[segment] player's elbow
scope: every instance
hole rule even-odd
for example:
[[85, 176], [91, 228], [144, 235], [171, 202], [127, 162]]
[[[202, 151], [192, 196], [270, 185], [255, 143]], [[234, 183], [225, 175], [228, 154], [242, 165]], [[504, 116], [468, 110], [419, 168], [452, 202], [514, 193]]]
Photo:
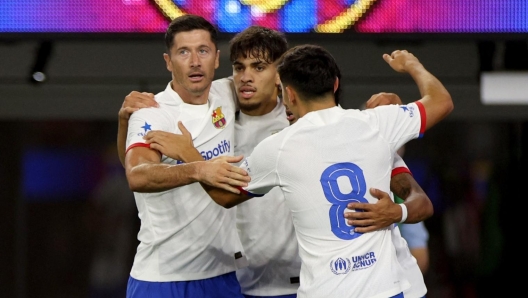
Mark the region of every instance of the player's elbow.
[[454, 104], [451, 96], [446, 90], [446, 94], [443, 96], [445, 97], [444, 102], [444, 118], [448, 116], [454, 109]]
[[147, 192], [147, 190], [144, 184], [139, 182], [136, 180], [129, 180], [129, 187], [131, 191], [136, 192]]
[[228, 201], [224, 201], [220, 202], [217, 202], [218, 204], [227, 209], [229, 209], [237, 205], [236, 203]]
[[423, 210], [424, 208], [424, 220], [433, 216], [434, 214], [434, 208], [432, 203], [428, 198], [424, 203]]
[[448, 116], [454, 109], [454, 104], [452, 99], [449, 93], [446, 91], [441, 94], [436, 94], [434, 101], [425, 101], [423, 102], [426, 109], [426, 130], [430, 129], [430, 128], [438, 123]]
[[126, 175], [129, 187], [131, 191], [136, 192], [148, 192], [148, 182], [143, 175], [138, 174], [140, 173], [136, 173], [133, 171], [127, 171]]
[[437, 121], [439, 121], [447, 117], [454, 109], [454, 104], [451, 95], [445, 90], [446, 91], [440, 93], [436, 95], [437, 99], [437, 102], [441, 102], [441, 104], [439, 104], [437, 109], [435, 109]]
[[227, 196], [220, 194], [212, 194], [210, 193], [211, 198], [219, 205], [227, 209], [229, 209], [237, 205], [236, 201], [235, 201], [231, 199]]

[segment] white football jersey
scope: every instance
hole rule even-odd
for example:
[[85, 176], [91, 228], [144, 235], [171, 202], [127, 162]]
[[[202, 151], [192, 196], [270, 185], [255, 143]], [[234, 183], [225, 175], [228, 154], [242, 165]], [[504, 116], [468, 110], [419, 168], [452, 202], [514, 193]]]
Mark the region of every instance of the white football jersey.
[[[256, 296], [275, 296], [295, 294], [299, 286], [299, 276], [301, 264], [296, 237], [289, 209], [285, 205], [284, 195], [277, 186], [265, 195], [265, 199], [249, 200], [237, 206], [237, 227], [241, 241], [248, 259], [248, 267], [237, 270], [237, 277], [241, 285], [243, 294]], [[274, 134], [289, 126], [284, 106], [281, 101], [277, 99], [277, 105], [270, 113], [260, 116], [250, 116], [239, 112], [235, 125], [235, 155], [249, 156], [257, 144], [265, 138]]]
[[299, 245], [299, 251], [302, 261], [300, 284], [297, 297], [388, 297], [398, 294], [409, 287], [409, 283], [403, 276], [403, 270], [398, 262], [392, 239], [392, 227], [369, 233], [357, 233], [345, 222], [344, 213], [347, 203], [354, 202], [374, 203], [378, 200], [370, 195], [369, 188], [374, 187], [390, 194], [390, 180], [395, 151], [409, 140], [419, 137], [426, 119], [420, 102], [401, 106], [389, 105], [363, 111], [355, 110], [346, 110], [336, 107], [308, 113], [293, 125], [262, 141], [242, 165], [253, 178], [245, 190], [255, 196], [261, 196], [278, 185], [285, 196], [286, 204], [291, 212]]
[[[237, 234], [235, 222], [236, 208], [226, 209], [213, 202], [198, 182], [166, 191], [155, 193], [134, 193], [141, 223], [138, 238], [140, 242], [136, 254], [131, 272], [133, 278], [145, 281], [180, 281], [204, 279], [235, 271], [236, 267], [235, 258], [239, 258], [243, 253], [240, 241]], [[150, 130], [159, 130], [175, 133], [181, 133], [177, 125], [178, 121], [182, 121], [193, 137], [194, 145], [206, 160], [222, 155], [234, 155], [234, 123], [235, 107], [232, 100], [220, 97], [215, 94], [210, 94], [208, 105], [186, 105], [172, 88], [169, 83], [165, 91], [158, 93], [155, 98], [161, 107], [142, 109], [132, 114], [129, 121], [127, 141], [127, 150], [136, 146], [149, 146], [144, 143], [143, 136]], [[174, 165], [181, 162], [162, 155], [162, 163]]]

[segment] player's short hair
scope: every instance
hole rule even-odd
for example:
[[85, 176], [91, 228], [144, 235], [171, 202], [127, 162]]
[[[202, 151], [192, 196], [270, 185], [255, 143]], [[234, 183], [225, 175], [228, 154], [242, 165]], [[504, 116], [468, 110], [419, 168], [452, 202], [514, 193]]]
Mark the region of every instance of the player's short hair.
[[270, 64], [273, 63], [281, 57], [288, 49], [288, 44], [285, 35], [281, 32], [260, 26], [250, 26], [233, 37], [230, 41], [230, 61], [233, 62], [240, 57], [246, 58], [249, 56], [260, 59]]
[[218, 39], [218, 30], [208, 21], [204, 18], [200, 16], [191, 14], [186, 14], [173, 19], [166, 30], [165, 35], [165, 45], [169, 54], [170, 50], [174, 44], [174, 39], [175, 35], [181, 32], [188, 32], [194, 30], [204, 30], [209, 32], [211, 40], [215, 46], [215, 50], [218, 49], [217, 41]]
[[335, 80], [341, 76], [340, 70], [333, 56], [326, 50], [320, 46], [307, 44], [296, 46], [287, 51], [282, 57], [278, 67], [278, 71], [281, 81], [284, 86], [291, 86], [307, 100], [311, 100], [322, 96], [328, 93], [334, 93], [334, 86]]

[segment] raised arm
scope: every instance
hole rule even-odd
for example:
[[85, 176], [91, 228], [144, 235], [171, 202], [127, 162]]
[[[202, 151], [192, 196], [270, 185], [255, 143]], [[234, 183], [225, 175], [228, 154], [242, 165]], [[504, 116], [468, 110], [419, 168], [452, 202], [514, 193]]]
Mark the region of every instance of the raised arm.
[[154, 100], [154, 94], [150, 93], [133, 91], [126, 96], [121, 108], [118, 113], [118, 125], [117, 146], [117, 150], [120, 161], [124, 168], [125, 166], [126, 142], [128, 129], [128, 122], [131, 114], [136, 111], [142, 108], [151, 107], [158, 107], [158, 103]]
[[396, 50], [389, 55], [384, 53], [383, 58], [395, 71], [410, 74], [413, 79], [416, 83], [422, 97], [419, 101], [422, 103], [425, 110], [426, 118], [425, 129], [427, 130], [450, 114], [454, 107], [452, 99], [449, 93], [440, 81], [426, 69], [414, 55], [405, 50]]

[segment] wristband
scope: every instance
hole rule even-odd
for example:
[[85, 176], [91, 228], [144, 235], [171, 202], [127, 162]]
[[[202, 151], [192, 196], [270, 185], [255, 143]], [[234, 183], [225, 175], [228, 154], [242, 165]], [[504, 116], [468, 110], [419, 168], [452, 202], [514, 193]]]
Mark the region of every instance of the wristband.
[[407, 208], [405, 204], [404, 203], [400, 203], [402, 204], [399, 204], [402, 210], [402, 216], [400, 221], [398, 222], [400, 223], [404, 223], [406, 221], [408, 214]]

